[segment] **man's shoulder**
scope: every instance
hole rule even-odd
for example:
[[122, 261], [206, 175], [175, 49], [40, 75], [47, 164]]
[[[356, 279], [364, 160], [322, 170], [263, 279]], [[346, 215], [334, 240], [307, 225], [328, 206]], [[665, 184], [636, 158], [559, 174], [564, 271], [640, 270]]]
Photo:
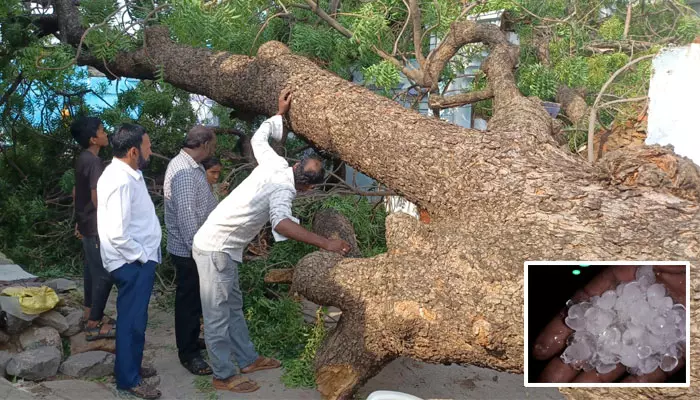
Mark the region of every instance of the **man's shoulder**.
[[266, 180], [268, 184], [272, 185], [295, 188], [294, 187], [293, 172], [290, 171], [291, 167], [287, 165], [286, 167], [272, 168], [266, 171]]
[[102, 160], [96, 155], [87, 150], [83, 150], [77, 158], [76, 165], [76, 169], [82, 169], [97, 164], [102, 165]]
[[130, 175], [125, 171], [113, 163], [110, 163], [105, 169], [98, 181], [98, 189], [102, 188], [107, 189], [115, 189], [121, 186], [128, 185], [130, 181]]
[[192, 167], [191, 163], [184, 154], [181, 152], [171, 159], [166, 169], [166, 175], [172, 176], [183, 171], [190, 174], [195, 173], [196, 169]]

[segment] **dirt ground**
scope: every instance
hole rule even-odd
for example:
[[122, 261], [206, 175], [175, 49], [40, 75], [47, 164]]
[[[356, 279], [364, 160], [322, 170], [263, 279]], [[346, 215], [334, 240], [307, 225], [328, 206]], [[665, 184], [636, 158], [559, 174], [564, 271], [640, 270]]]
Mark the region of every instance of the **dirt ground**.
[[[465, 367], [457, 365], [434, 365], [403, 358], [392, 362], [360, 390], [356, 398], [364, 399], [375, 390], [390, 390], [408, 393], [426, 400], [509, 399], [564, 399], [555, 388], [524, 388], [523, 375], [506, 373], [470, 366]], [[286, 400], [309, 400], [322, 398], [315, 389], [290, 389], [285, 387], [281, 381], [282, 370], [260, 371], [249, 376], [260, 384], [261, 389], [251, 394], [237, 394], [221, 391], [215, 392], [205, 387], [208, 379], [197, 379], [179, 364], [175, 342], [173, 314], [155, 306], [155, 302], [152, 298], [146, 340], [145, 359], [151, 362], [158, 369], [162, 399], [194, 399], [211, 400], [215, 399]], [[93, 400], [128, 398], [132, 397], [117, 391], [110, 379], [88, 381], [59, 378], [41, 383], [17, 382], [14, 388], [0, 385], [0, 400], [19, 398], [31, 394], [35, 398], [75, 400]], [[107, 314], [116, 315], [116, 294], [114, 291], [107, 308]]]

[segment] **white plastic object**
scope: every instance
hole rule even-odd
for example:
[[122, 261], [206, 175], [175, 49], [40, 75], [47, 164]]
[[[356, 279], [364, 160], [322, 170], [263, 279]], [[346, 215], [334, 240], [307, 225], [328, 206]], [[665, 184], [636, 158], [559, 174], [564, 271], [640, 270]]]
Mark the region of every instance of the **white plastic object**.
[[423, 400], [423, 399], [412, 395], [400, 392], [380, 390], [381, 391], [376, 391], [371, 393], [367, 398], [367, 400]]

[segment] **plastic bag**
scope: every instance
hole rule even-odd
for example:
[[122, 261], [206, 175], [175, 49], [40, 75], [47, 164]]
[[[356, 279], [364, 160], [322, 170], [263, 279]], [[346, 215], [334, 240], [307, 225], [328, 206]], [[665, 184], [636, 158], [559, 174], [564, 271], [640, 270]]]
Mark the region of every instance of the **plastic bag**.
[[58, 296], [54, 290], [46, 286], [42, 286], [40, 287], [10, 287], [3, 290], [2, 294], [7, 296], [16, 297], [19, 301], [20, 307], [22, 312], [29, 315], [37, 315], [52, 309], [57, 305], [60, 300]]

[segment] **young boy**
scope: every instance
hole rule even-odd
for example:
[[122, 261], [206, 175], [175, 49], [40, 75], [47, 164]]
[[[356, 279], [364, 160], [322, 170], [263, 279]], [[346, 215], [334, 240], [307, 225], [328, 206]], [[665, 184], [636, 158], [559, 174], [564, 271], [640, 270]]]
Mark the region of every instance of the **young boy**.
[[111, 320], [103, 324], [104, 309], [113, 284], [112, 278], [103, 266], [100, 251], [100, 243], [97, 231], [97, 182], [104, 169], [103, 162], [98, 156], [100, 149], [107, 146], [109, 142], [102, 123], [97, 117], [85, 117], [77, 120], [71, 125], [71, 132], [74, 138], [80, 145], [84, 149], [77, 159], [75, 167], [75, 178], [74, 201], [77, 222], [76, 227], [76, 236], [82, 239], [85, 262], [84, 267], [84, 312], [86, 339], [90, 341], [105, 338], [114, 338], [116, 334], [115, 321]]

